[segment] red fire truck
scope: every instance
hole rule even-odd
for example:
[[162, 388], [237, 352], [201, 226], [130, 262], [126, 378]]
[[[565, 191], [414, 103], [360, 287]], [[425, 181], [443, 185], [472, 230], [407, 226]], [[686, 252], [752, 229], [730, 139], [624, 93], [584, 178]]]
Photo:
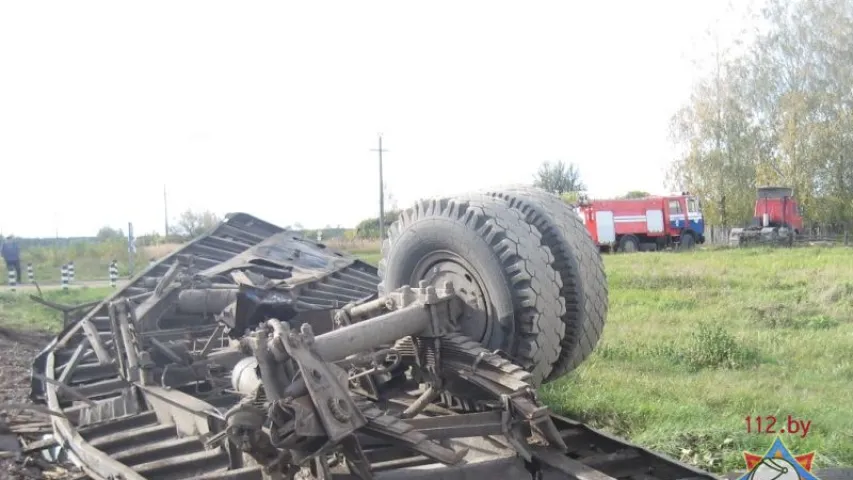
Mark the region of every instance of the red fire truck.
[[631, 199], [618, 199], [580, 200], [577, 210], [588, 230], [602, 251], [627, 252], [650, 249], [655, 250], [671, 247], [691, 248], [698, 244], [704, 243], [704, 221], [698, 198], [683, 192], [677, 195], [659, 196]]

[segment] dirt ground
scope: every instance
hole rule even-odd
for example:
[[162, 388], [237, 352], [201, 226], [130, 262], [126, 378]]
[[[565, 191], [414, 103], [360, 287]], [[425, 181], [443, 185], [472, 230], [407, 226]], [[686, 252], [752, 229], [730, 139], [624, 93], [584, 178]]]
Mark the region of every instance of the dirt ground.
[[14, 449], [14, 438], [18, 434], [27, 442], [37, 441], [51, 431], [48, 417], [44, 414], [17, 408], [9, 408], [9, 404], [29, 403], [31, 363], [35, 357], [49, 342], [54, 335], [42, 332], [17, 330], [0, 326], [0, 404], [0, 444], [0, 479], [70, 479], [80, 475], [78, 471], [56, 467], [47, 463], [39, 453], [28, 455], [20, 455], [10, 451]]

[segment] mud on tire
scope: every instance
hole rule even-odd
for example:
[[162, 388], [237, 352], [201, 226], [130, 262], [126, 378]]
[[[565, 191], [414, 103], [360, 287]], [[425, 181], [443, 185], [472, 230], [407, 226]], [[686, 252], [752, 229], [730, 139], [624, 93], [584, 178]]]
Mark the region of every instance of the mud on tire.
[[565, 311], [565, 305], [560, 295], [561, 281], [559, 274], [551, 267], [553, 257], [548, 249], [542, 246], [540, 233], [525, 221], [520, 213], [503, 203], [482, 195], [463, 200], [446, 198], [422, 200], [400, 214], [399, 220], [391, 226], [382, 247], [382, 258], [379, 264], [380, 294], [406, 285], [417, 286], [420, 280], [438, 286], [449, 280], [460, 295], [470, 304], [476, 306], [462, 322], [462, 332], [491, 350], [500, 349], [532, 374], [531, 384], [538, 387], [548, 375], [559, 355], [560, 343], [565, 331], [561, 319]]
[[573, 210], [571, 206], [555, 195], [537, 188], [522, 186], [508, 186], [486, 191], [488, 195], [501, 199], [508, 205], [524, 214], [527, 221], [540, 232], [542, 242], [549, 247], [554, 257], [552, 267], [560, 274], [562, 282], [561, 293], [567, 307], [562, 319], [565, 331], [559, 358], [545, 382], [553, 381], [578, 367], [593, 351], [603, 332], [608, 309], [608, 287], [600, 253], [580, 218]]

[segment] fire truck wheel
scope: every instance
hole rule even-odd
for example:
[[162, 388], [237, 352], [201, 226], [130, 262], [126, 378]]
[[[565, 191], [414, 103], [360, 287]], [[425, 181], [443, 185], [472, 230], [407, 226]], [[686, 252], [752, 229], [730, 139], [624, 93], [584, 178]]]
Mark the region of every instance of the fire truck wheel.
[[561, 280], [559, 274], [551, 268], [552, 256], [547, 248], [542, 247], [539, 232], [525, 221], [521, 214], [503, 203], [481, 195], [464, 201], [449, 198], [422, 200], [400, 214], [399, 219], [390, 228], [382, 247], [382, 258], [379, 264], [380, 294], [406, 285], [417, 286], [421, 280], [439, 288], [449, 280], [469, 306], [459, 326], [465, 335], [481, 343], [489, 350], [501, 350], [509, 354], [513, 361], [531, 373], [530, 385], [539, 386], [552, 370], [552, 365], [558, 357], [564, 332], [561, 320], [566, 307], [560, 296]]
[[567, 307], [563, 320], [565, 336], [562, 342], [560, 356], [546, 382], [552, 382], [579, 366], [593, 351], [603, 332], [608, 306], [608, 289], [601, 254], [578, 214], [561, 198], [546, 191], [528, 186], [507, 186], [499, 189], [491, 190], [487, 194], [500, 199], [524, 214], [528, 222], [536, 227], [542, 235], [543, 244], [549, 247], [554, 256], [552, 267], [559, 272], [563, 283], [561, 294]]
[[631, 253], [639, 251], [639, 241], [637, 237], [633, 235], [626, 235], [620, 239], [619, 246], [619, 251], [626, 253]]
[[695, 239], [694, 235], [690, 232], [686, 232], [681, 235], [680, 244], [681, 249], [685, 250], [689, 250], [695, 248]]

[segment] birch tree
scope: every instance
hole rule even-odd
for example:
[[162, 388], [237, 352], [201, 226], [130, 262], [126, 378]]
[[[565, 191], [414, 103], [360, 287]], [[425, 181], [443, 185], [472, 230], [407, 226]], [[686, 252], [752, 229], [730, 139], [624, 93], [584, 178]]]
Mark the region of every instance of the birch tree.
[[849, 225], [853, 218], [853, 47], [853, 0], [769, 0], [760, 15], [766, 28], [758, 33], [746, 51], [734, 56], [716, 54], [715, 69], [697, 85], [690, 100], [673, 118], [673, 139], [680, 148], [680, 153], [671, 166], [670, 183], [694, 191], [704, 198], [710, 221], [724, 224], [745, 221], [751, 214], [756, 185], [781, 185], [794, 187], [798, 199], [806, 208], [808, 221]]

